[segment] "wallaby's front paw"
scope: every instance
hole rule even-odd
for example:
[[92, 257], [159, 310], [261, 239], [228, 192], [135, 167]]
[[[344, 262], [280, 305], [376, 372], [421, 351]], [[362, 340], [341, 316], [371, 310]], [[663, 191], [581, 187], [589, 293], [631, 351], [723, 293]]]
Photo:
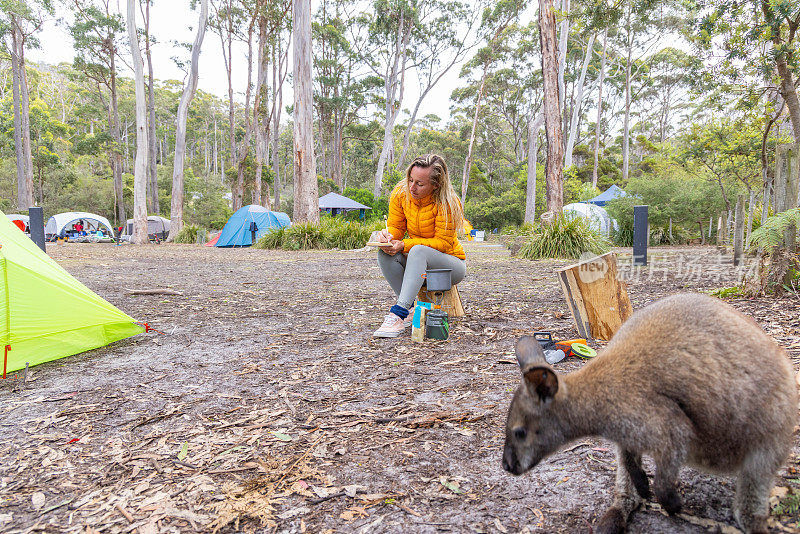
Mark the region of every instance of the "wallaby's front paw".
[[622, 534], [625, 532], [626, 520], [621, 510], [617, 507], [610, 507], [605, 513], [598, 522], [595, 530], [597, 534]]
[[664, 494], [660, 494], [657, 496], [659, 502], [664, 510], [670, 515], [674, 515], [680, 512], [682, 507], [681, 498], [675, 489], [671, 489]]

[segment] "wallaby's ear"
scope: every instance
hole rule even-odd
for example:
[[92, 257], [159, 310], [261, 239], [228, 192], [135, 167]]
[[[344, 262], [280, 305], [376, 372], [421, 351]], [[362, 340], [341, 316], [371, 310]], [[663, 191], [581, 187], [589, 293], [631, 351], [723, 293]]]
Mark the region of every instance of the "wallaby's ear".
[[531, 396], [539, 398], [543, 402], [550, 400], [555, 396], [559, 388], [558, 378], [554, 371], [548, 366], [534, 366], [523, 372], [524, 381]]
[[516, 357], [520, 366], [523, 371], [532, 364], [545, 361], [544, 353], [538, 341], [533, 336], [524, 336], [519, 339], [516, 345]]

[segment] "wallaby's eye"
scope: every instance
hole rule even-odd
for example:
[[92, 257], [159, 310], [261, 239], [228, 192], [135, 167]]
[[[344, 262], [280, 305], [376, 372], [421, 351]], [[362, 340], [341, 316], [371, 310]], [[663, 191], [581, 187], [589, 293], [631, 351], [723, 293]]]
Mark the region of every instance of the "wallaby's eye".
[[514, 436], [517, 440], [521, 441], [526, 439], [527, 435], [527, 431], [524, 427], [520, 427], [514, 430]]

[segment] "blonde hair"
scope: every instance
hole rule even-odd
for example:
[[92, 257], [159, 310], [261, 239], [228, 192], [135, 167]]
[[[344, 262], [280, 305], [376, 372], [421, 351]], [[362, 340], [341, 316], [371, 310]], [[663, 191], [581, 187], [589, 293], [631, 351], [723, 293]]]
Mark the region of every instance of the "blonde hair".
[[414, 167], [426, 169], [431, 168], [430, 179], [434, 187], [433, 195], [434, 201], [439, 209], [444, 209], [444, 217], [446, 227], [451, 217], [457, 232], [461, 232], [463, 228], [464, 216], [462, 204], [450, 180], [447, 166], [443, 158], [436, 154], [427, 154], [414, 159], [407, 168], [404, 179], [397, 184], [396, 190], [405, 194], [407, 203], [411, 201], [408, 185], [411, 176], [411, 172]]

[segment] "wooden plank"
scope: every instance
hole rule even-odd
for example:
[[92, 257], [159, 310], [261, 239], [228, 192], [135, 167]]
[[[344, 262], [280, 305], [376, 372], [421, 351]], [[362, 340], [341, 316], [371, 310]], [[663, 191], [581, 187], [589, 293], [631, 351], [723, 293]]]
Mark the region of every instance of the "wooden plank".
[[633, 313], [625, 284], [619, 280], [615, 254], [611, 252], [559, 269], [557, 273], [560, 284], [580, 336], [589, 339], [609, 340], [624, 322]]

